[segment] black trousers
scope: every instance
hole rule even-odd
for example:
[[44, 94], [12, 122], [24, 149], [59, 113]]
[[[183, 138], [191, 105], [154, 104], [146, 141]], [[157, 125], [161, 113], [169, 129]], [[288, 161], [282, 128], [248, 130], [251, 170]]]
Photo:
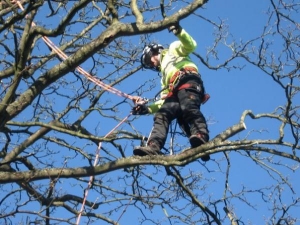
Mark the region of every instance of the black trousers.
[[177, 87], [179, 87], [184, 84], [188, 84], [192, 87], [173, 92], [172, 96], [166, 98], [162, 106], [155, 115], [154, 120], [154, 125], [151, 133], [147, 143], [154, 141], [161, 149], [164, 145], [167, 137], [170, 123], [175, 119], [181, 120], [186, 124], [189, 129], [187, 133], [188, 137], [190, 135], [196, 134], [200, 132], [208, 136], [208, 131], [206, 121], [203, 115], [200, 110], [200, 107], [204, 93], [204, 89], [203, 84], [200, 78], [195, 76], [196, 75], [191, 75], [191, 77], [186, 77], [189, 79], [183, 79]]

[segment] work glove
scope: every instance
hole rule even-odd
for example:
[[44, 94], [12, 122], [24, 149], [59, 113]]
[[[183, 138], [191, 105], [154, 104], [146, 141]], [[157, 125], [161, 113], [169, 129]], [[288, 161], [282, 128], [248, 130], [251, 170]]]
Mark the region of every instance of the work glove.
[[182, 29], [182, 28], [179, 23], [180, 22], [177, 22], [173, 24], [168, 28], [169, 32], [173, 32], [174, 36], [175, 35], [181, 34], [180, 33]]
[[131, 113], [132, 111], [132, 115], [145, 115], [150, 113], [150, 112], [146, 104], [137, 104], [137, 105], [133, 107]]

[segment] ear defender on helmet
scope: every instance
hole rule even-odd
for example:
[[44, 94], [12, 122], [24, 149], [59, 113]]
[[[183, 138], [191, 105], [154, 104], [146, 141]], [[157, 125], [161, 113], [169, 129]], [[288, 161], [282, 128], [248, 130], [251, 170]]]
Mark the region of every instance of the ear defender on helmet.
[[141, 58], [141, 62], [142, 66], [146, 69], [151, 69], [155, 71], [159, 71], [159, 68], [154, 66], [152, 62], [151, 63], [151, 58], [154, 54], [155, 55], [159, 54], [162, 49], [164, 49], [162, 45], [153, 43], [154, 44], [146, 45], [144, 48]]

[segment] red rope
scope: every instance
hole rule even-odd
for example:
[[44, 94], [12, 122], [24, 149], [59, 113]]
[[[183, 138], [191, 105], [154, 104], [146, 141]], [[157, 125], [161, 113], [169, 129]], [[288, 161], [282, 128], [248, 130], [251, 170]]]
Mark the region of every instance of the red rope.
[[[76, 70], [79, 72], [83, 75], [89, 80], [106, 90], [117, 95], [121, 97], [123, 97], [133, 100], [137, 99], [135, 97], [122, 92], [109, 85], [106, 84], [90, 74], [81, 67], [77, 65]], [[42, 36], [42, 38], [44, 41], [61, 59], [66, 60], [68, 57], [65, 53], [54, 44], [48, 37]], [[16, 2], [21, 10], [24, 11], [24, 9], [22, 5], [19, 1], [16, 1]], [[37, 25], [33, 22], [32, 21], [32, 26], [36, 26]], [[27, 18], [27, 17], [28, 16], [24, 17]]]
[[[79, 224], [82, 213], [83, 212], [86, 201], [90, 188], [91, 188], [94, 177], [95, 176], [90, 176], [89, 182], [87, 188], [85, 189], [83, 202], [77, 218], [76, 224], [78, 225]], [[93, 166], [95, 167], [97, 164], [99, 160], [101, 147], [102, 146], [102, 142], [99, 142], [98, 149], [97, 147], [96, 155]], [[104, 136], [104, 138], [108, 137], [114, 131], [123, 123], [130, 117], [131, 113], [127, 116], [116, 126], [108, 133]]]
[[[81, 67], [77, 65], [76, 69], [89, 80], [106, 90], [119, 96], [127, 98], [132, 100], [136, 100], [138, 99], [133, 96], [131, 96], [116, 89], [111, 86], [104, 83], [87, 72]], [[68, 57], [65, 53], [54, 44], [48, 37], [42, 36], [42, 38], [44, 41], [61, 59], [66, 60]], [[78, 225], [80, 221], [81, 216], [84, 209], [88, 194], [93, 182], [94, 176], [90, 176], [88, 185], [86, 189], [85, 188], [84, 196], [81, 208], [78, 215], [76, 223]], [[131, 113], [127, 116], [116, 126], [108, 133], [104, 136], [104, 138], [108, 137], [115, 130], [130, 117]], [[99, 142], [99, 144], [96, 153], [95, 159], [93, 165], [94, 167], [98, 164], [102, 142]], [[24, 9], [21, 3], [17, 0], [15, 1], [16, 3], [23, 12], [25, 10]], [[32, 21], [32, 26], [36, 26], [37, 25], [33, 22]]]

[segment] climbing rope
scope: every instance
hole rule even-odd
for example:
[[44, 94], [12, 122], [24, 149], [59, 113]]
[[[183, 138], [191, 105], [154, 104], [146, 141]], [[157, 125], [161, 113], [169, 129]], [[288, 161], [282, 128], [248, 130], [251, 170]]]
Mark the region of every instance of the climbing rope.
[[[86, 78], [102, 88], [108, 91], [121, 97], [123, 97], [127, 98], [131, 100], [135, 100], [136, 99], [132, 96], [122, 92], [109, 85], [106, 84], [90, 74], [81, 67], [77, 65], [76, 70], [79, 72], [86, 77]], [[62, 60], [66, 60], [68, 57], [65, 53], [54, 44], [48, 37], [42, 36], [42, 38], [49, 48], [50, 47]], [[21, 1], [16, 1], [16, 2], [21, 10], [24, 11], [24, 8], [20, 2]], [[32, 21], [32, 26], [36, 26], [37, 25], [33, 22]], [[27, 18], [27, 15], [24, 17]]]
[[[85, 203], [90, 189], [92, 187], [93, 179], [94, 181], [94, 176], [90, 176], [89, 182], [87, 187], [84, 192], [84, 197], [82, 205], [77, 218], [76, 225], [78, 225], [79, 224], [82, 213], [84, 210]], [[100, 141], [97, 149], [95, 158], [93, 166], [95, 167], [98, 163], [100, 155], [100, 150], [102, 145], [102, 141], [101, 143]], [[131, 113], [128, 115], [116, 126], [108, 133], [103, 137], [106, 138], [114, 131], [123, 123], [130, 117]]]
[[[87, 72], [81, 67], [77, 65], [76, 70], [86, 77], [86, 78], [102, 88], [108, 91], [121, 97], [123, 97], [127, 98], [131, 100], [138, 101], [137, 99], [132, 96], [122, 92], [109, 85], [106, 84], [98, 79]], [[88, 195], [89, 191], [92, 186], [93, 181], [95, 176], [91, 175], [89, 179], [88, 185], [84, 192], [84, 196], [80, 211], [79, 212], [76, 223], [78, 225], [80, 222], [81, 217], [84, 210], [85, 205]], [[62, 60], [66, 60], [68, 57], [65, 53], [54, 44], [48, 37], [42, 36], [43, 41], [47, 44], [47, 46], [51, 48]], [[95, 159], [93, 164], [94, 168], [98, 163], [100, 156], [100, 152], [102, 144], [102, 142], [99, 142], [96, 152]], [[132, 113], [131, 113], [127, 116], [116, 126], [108, 133], [103, 137], [106, 138], [122, 124], [129, 118]], [[16, 3], [21, 10], [24, 11], [24, 8], [19, 0], [14, 0], [13, 3]], [[37, 25], [33, 22], [32, 21], [32, 26], [36, 26]], [[27, 18], [27, 15], [24, 17]]]

